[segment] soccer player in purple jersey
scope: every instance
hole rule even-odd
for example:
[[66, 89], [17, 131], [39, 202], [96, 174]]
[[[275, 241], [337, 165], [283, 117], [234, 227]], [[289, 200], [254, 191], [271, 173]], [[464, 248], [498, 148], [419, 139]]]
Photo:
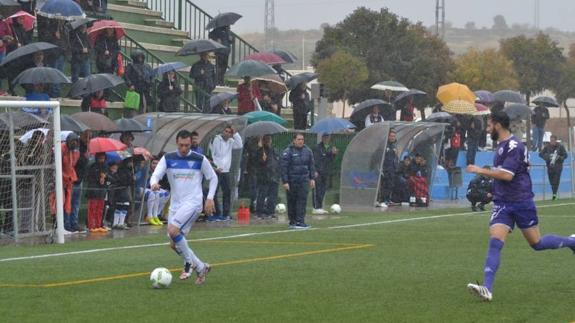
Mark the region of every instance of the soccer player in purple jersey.
[[492, 288], [500, 262], [500, 254], [508, 234], [512, 231], [515, 225], [521, 230], [524, 237], [531, 247], [537, 251], [570, 247], [575, 253], [575, 235], [568, 237], [553, 235], [541, 236], [538, 226], [538, 220], [536, 208], [533, 199], [532, 184], [529, 172], [529, 166], [528, 151], [522, 142], [511, 134], [509, 130], [510, 120], [507, 114], [501, 111], [492, 113], [488, 121], [487, 129], [493, 140], [498, 142], [494, 159], [494, 167], [490, 170], [473, 165], [467, 166], [467, 171], [493, 178], [494, 182], [493, 187], [494, 205], [489, 225], [490, 238], [488, 251], [484, 267], [484, 280], [483, 285], [468, 283], [467, 288], [475, 295], [485, 301], [492, 301]]

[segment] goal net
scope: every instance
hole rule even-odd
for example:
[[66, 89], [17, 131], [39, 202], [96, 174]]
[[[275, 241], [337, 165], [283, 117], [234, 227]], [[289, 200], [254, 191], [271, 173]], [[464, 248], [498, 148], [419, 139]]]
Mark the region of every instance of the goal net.
[[[0, 101], [0, 242], [8, 243], [25, 238], [37, 238], [51, 237], [55, 232], [56, 214], [60, 214], [58, 222], [62, 221], [62, 207], [63, 195], [62, 188], [61, 150], [59, 146], [62, 140], [59, 122], [60, 114], [59, 102]], [[56, 234], [59, 243], [63, 243], [63, 230], [60, 235]], [[59, 186], [60, 190], [55, 189]]]

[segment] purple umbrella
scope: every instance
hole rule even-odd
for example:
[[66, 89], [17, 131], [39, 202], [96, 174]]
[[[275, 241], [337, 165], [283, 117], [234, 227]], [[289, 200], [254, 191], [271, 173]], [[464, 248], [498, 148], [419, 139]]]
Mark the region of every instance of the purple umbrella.
[[489, 91], [483, 90], [478, 90], [480, 91], [475, 91], [475, 95], [477, 96], [476, 102], [478, 102], [484, 104], [490, 104], [494, 102], [495, 101], [495, 97], [494, 94]]

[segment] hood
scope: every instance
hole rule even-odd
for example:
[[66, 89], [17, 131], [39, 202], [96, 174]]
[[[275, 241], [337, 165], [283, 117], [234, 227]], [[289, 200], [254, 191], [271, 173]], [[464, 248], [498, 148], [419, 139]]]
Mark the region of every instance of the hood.
[[132, 58], [133, 63], [143, 63], [145, 59], [145, 55], [143, 51], [139, 50], [134, 50], [130, 55], [131, 60]]

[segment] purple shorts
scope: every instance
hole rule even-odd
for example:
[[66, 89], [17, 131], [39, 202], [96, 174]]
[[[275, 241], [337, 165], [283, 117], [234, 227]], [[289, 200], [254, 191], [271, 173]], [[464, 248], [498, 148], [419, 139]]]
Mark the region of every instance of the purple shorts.
[[513, 231], [516, 223], [518, 228], [523, 229], [527, 229], [538, 225], [538, 220], [536, 207], [533, 200], [529, 200], [524, 202], [499, 202], [501, 201], [494, 202], [494, 205], [489, 225], [491, 226], [495, 224], [503, 224], [507, 226]]

